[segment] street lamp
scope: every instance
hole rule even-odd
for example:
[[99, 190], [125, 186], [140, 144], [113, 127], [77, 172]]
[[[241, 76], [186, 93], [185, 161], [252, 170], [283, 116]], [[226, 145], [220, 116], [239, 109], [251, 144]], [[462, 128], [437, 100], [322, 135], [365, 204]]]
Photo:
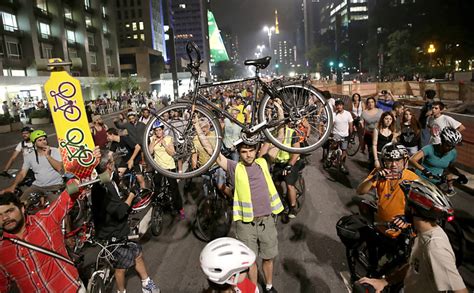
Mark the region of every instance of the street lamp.
[[436, 52], [436, 48], [435, 48], [434, 44], [430, 43], [428, 48], [429, 60], [430, 75], [432, 75], [432, 55]]
[[257, 50], [259, 50], [259, 52], [261, 55], [264, 49], [265, 49], [265, 45], [257, 45]]
[[275, 31], [275, 27], [274, 26], [270, 27], [266, 26], [262, 29], [266, 32], [267, 32], [269, 41], [269, 47], [271, 53], [272, 50], [271, 37], [273, 32]]

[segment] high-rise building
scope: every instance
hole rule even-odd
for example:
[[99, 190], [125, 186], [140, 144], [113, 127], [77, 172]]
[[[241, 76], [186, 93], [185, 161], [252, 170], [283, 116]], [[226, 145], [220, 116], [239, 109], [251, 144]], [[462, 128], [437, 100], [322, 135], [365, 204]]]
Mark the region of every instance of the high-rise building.
[[66, 60], [79, 57], [82, 61], [82, 68], [70, 71], [72, 75], [79, 77], [84, 88], [83, 93], [85, 100], [95, 97], [98, 92], [98, 76], [111, 77], [120, 75], [117, 40], [115, 30], [115, 17], [113, 13], [114, 1], [101, 1], [85, 0], [81, 1], [61, 0], [2, 0], [0, 4], [0, 73], [0, 84], [3, 88], [0, 92], [0, 99], [15, 97], [41, 98], [43, 95], [41, 89], [42, 85], [49, 75], [49, 71], [37, 71], [35, 64], [40, 59], [56, 57]]
[[162, 3], [160, 0], [115, 0], [115, 4], [117, 23], [117, 30], [119, 41], [119, 46], [121, 70], [123, 75], [141, 77], [146, 79], [139, 84], [141, 88], [147, 90], [150, 82], [158, 78], [164, 67], [164, 59], [166, 59], [165, 40]]
[[276, 46], [273, 51], [276, 60], [275, 64], [279, 64], [278, 65], [280, 69], [280, 72], [284, 72], [284, 70], [294, 68], [296, 64], [296, 48], [292, 41], [286, 40], [278, 40], [278, 42]]
[[234, 64], [241, 65], [240, 62], [239, 45], [238, 36], [233, 34], [232, 33], [232, 32], [224, 28], [222, 29], [223, 35], [223, 40], [227, 50], [230, 59]]
[[207, 0], [171, 0], [172, 4], [171, 8], [173, 16], [172, 23], [174, 30], [174, 40], [176, 52], [176, 58], [179, 59], [188, 60], [188, 56], [186, 52], [186, 46], [187, 42], [191, 41], [197, 44], [200, 49], [202, 60], [204, 61], [200, 69], [207, 74], [209, 73], [210, 53], [209, 45], [208, 10], [208, 4]]

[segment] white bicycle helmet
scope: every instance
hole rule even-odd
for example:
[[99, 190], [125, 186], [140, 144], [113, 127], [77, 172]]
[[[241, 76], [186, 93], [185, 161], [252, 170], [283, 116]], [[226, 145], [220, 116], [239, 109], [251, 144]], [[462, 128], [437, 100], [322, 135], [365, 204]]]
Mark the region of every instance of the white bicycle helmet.
[[[206, 245], [201, 252], [200, 259], [201, 269], [210, 281], [220, 285], [225, 284], [236, 285], [238, 281], [240, 273], [246, 270], [255, 262], [256, 256], [253, 251], [240, 241], [233, 238], [223, 237], [214, 240]], [[236, 277], [232, 280], [230, 280], [232, 276]]]
[[440, 137], [443, 144], [446, 144], [450, 146], [455, 146], [461, 142], [462, 140], [462, 136], [460, 132], [454, 128], [452, 127], [447, 127], [443, 128], [440, 134]]
[[400, 185], [405, 194], [408, 206], [413, 208], [416, 214], [429, 219], [439, 219], [446, 218], [453, 215], [454, 211], [451, 203], [442, 191], [441, 191], [431, 182], [424, 180], [417, 180], [415, 181], [403, 181]]
[[408, 157], [408, 152], [405, 146], [399, 143], [388, 143], [382, 148], [381, 152], [382, 160], [392, 161], [397, 160], [404, 159]]

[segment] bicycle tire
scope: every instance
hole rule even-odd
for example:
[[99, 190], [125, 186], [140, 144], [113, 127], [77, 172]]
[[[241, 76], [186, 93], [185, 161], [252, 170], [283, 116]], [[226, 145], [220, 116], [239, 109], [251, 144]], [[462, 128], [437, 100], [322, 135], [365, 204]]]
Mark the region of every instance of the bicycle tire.
[[69, 106], [65, 108], [70, 108], [72, 109], [71, 113], [67, 112], [67, 110], [64, 110], [64, 117], [71, 122], [73, 122], [78, 121], [81, 117], [81, 112], [78, 106], [74, 105], [69, 105]]
[[105, 283], [101, 275], [100, 274], [96, 274], [89, 280], [88, 289], [87, 291], [91, 293], [104, 293], [106, 292], [106, 288]]
[[[203, 174], [212, 166], [219, 155], [222, 144], [222, 130], [214, 114], [202, 106], [189, 103], [177, 103], [160, 109], [155, 116], [149, 121], [145, 130], [145, 134], [142, 142], [144, 146], [143, 152], [148, 163], [157, 171], [167, 177], [178, 179], [182, 179], [191, 178]], [[181, 130], [164, 120], [162, 116], [171, 111], [176, 111], [179, 113], [192, 113], [197, 114], [200, 118], [209, 123], [211, 131], [214, 131], [213, 135], [209, 136], [211, 145], [214, 146], [213, 152], [209, 157], [205, 163], [195, 169], [187, 168], [192, 166], [192, 152], [196, 150], [196, 146], [194, 142], [195, 135], [195, 131], [189, 116], [187, 120], [181, 120], [187, 122], [186, 129]], [[173, 136], [176, 137], [175, 142], [176, 154], [174, 155], [175, 161], [181, 160], [183, 168], [181, 173], [176, 167], [175, 171], [171, 171], [162, 167], [156, 162], [148, 148], [150, 138], [152, 134], [153, 125], [158, 118], [171, 131]]]
[[[296, 84], [294, 85], [288, 85], [278, 88], [276, 96], [265, 95], [260, 104], [258, 111], [259, 123], [264, 122], [268, 125], [276, 124], [275, 126], [263, 129], [264, 134], [277, 148], [292, 153], [304, 154], [309, 153], [319, 148], [328, 139], [333, 127], [333, 116], [331, 107], [327, 102], [320, 92], [310, 85], [304, 85]], [[283, 110], [285, 115], [290, 122], [299, 123], [305, 118], [311, 129], [310, 135], [306, 138], [306, 145], [298, 147], [288, 146], [279, 141], [277, 134], [272, 133], [277, 127], [281, 127], [282, 123], [273, 114], [269, 118], [267, 114], [273, 108], [272, 103], [275, 98], [280, 98], [283, 103]], [[299, 125], [291, 127], [297, 130]]]
[[456, 265], [458, 267], [462, 265], [464, 256], [464, 246], [465, 242], [464, 235], [462, 229], [456, 221], [443, 221], [442, 226], [443, 229], [447, 235], [452, 247], [453, 251], [455, 255]]
[[150, 224], [150, 231], [153, 236], [158, 237], [161, 233], [163, 229], [163, 212], [161, 208], [162, 207], [155, 206], [157, 207], [153, 207], [152, 216]]
[[304, 178], [301, 173], [295, 185], [295, 186], [297, 193], [297, 204], [295, 210], [297, 214], [300, 212], [303, 206], [305, 199], [305, 193], [306, 187]]
[[230, 230], [232, 221], [232, 213], [226, 200], [220, 197], [215, 198], [209, 197], [205, 197], [198, 206], [196, 217], [196, 225], [200, 233], [200, 235], [204, 241], [208, 242], [218, 238], [227, 236]]
[[353, 132], [351, 136], [349, 138], [347, 150], [347, 154], [350, 156], [354, 156], [359, 151], [360, 145], [360, 141], [359, 136], [357, 132]]

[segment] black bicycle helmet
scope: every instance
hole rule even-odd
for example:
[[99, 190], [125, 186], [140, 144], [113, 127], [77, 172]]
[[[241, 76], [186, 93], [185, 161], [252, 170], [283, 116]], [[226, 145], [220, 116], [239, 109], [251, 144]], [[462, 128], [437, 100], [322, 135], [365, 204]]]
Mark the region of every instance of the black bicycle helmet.
[[446, 127], [442, 129], [440, 136], [442, 144], [448, 145], [451, 146], [455, 146], [461, 142], [462, 140], [462, 136], [460, 132], [454, 128], [452, 127]]
[[408, 152], [405, 146], [399, 143], [388, 143], [382, 148], [381, 152], [381, 156], [382, 160], [393, 161], [408, 158]]
[[435, 220], [446, 218], [453, 215], [454, 211], [451, 203], [444, 193], [437, 188], [434, 184], [428, 181], [422, 180], [410, 181], [404, 180], [400, 185], [405, 194], [407, 206], [414, 210], [414, 215], [418, 215], [424, 218]]
[[21, 132], [30, 132], [30, 133], [34, 131], [35, 130], [31, 127], [27, 126], [25, 128], [24, 126], [21, 130]]

